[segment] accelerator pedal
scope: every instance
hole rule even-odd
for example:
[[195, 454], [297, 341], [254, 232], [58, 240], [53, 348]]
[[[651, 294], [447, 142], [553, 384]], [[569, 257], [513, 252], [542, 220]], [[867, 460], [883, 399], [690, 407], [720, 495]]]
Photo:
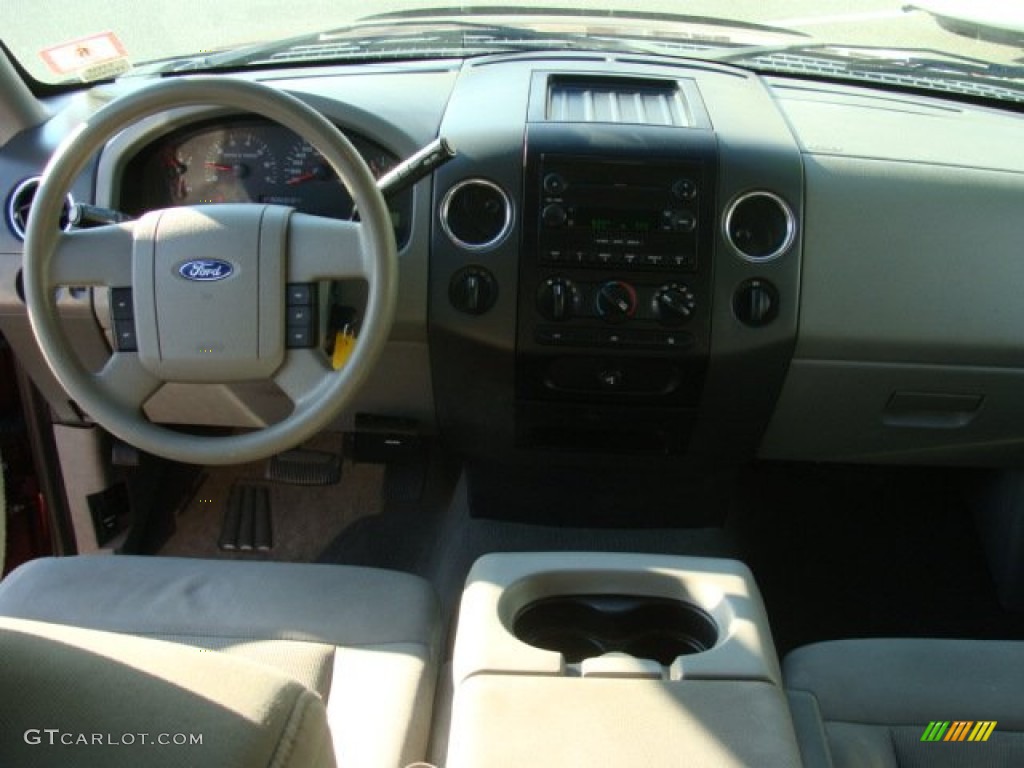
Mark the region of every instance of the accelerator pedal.
[[232, 487], [228, 500], [222, 529], [218, 544], [221, 549], [227, 551], [249, 551], [266, 552], [273, 548], [273, 537], [269, 488], [264, 485], [243, 482], [239, 482]]
[[266, 479], [281, 483], [305, 486], [333, 485], [340, 481], [342, 473], [342, 456], [331, 452], [302, 449], [294, 449], [274, 456], [266, 465]]

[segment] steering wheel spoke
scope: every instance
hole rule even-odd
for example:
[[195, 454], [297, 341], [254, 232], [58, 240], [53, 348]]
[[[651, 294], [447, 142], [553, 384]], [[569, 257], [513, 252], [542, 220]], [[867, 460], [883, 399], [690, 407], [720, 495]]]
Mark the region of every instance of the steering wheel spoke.
[[129, 284], [131, 279], [133, 230], [133, 222], [81, 230], [74, 230], [60, 234], [55, 247], [49, 276], [50, 287], [65, 286], [115, 286]]
[[332, 279], [368, 279], [373, 267], [368, 260], [368, 247], [364, 242], [362, 225], [355, 222], [339, 220], [299, 213], [295, 213], [289, 219], [288, 263], [287, 272], [289, 282], [303, 283]]
[[123, 408], [139, 413], [143, 405], [164, 383], [143, 367], [137, 355], [130, 353], [115, 353], [98, 373], [94, 374], [94, 379], [97, 385], [102, 388], [106, 396]]
[[289, 397], [296, 407], [300, 407], [313, 397], [317, 387], [329, 376], [333, 373], [325, 357], [316, 349], [293, 349], [288, 351], [285, 362], [274, 375], [274, 380], [278, 387]]

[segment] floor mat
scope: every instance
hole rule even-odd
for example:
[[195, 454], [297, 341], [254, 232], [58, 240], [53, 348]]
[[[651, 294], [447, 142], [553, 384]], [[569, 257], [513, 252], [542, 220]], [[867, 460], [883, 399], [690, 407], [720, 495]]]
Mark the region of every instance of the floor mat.
[[[159, 550], [158, 555], [231, 559], [256, 559], [301, 562], [315, 561], [326, 543], [332, 541], [346, 528], [362, 518], [381, 512], [381, 487], [383, 479], [383, 466], [367, 464], [346, 464], [339, 484], [327, 486], [303, 486], [275, 483], [264, 479], [265, 463], [210, 469], [194, 497], [176, 519], [176, 531]], [[224, 551], [218, 545], [232, 487], [241, 484], [254, 483], [268, 488], [273, 530], [273, 548], [267, 551]]]
[[762, 465], [744, 475], [732, 528], [741, 558], [751, 566], [763, 594], [780, 656], [796, 646], [819, 640], [862, 636], [1024, 638], [1024, 616], [1007, 613], [1001, 609], [969, 508], [960, 491], [961, 473], [949, 469], [782, 465]]

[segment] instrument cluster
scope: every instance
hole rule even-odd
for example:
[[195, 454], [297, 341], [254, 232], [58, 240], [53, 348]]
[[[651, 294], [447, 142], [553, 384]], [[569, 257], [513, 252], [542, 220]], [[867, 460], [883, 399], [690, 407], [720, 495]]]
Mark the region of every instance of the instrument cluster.
[[[285, 205], [304, 213], [340, 219], [352, 219], [354, 206], [351, 196], [317, 148], [284, 126], [257, 118], [237, 118], [191, 126], [168, 134], [143, 149], [126, 165], [121, 184], [119, 209], [133, 217], [155, 209], [191, 205], [246, 202]], [[399, 163], [399, 158], [374, 142], [357, 135], [347, 135], [377, 179]], [[411, 197], [408, 193], [388, 202], [400, 246], [407, 239], [411, 213]]]

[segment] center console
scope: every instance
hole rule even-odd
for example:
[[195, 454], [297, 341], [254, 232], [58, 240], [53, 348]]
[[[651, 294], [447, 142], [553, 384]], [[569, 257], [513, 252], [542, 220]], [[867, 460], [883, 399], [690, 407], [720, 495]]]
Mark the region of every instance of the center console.
[[447, 766], [535, 766], [614, 765], [628, 768], [654, 765], [799, 766], [800, 755], [764, 608], [749, 570], [739, 562], [719, 559], [602, 553], [489, 554], [478, 561], [468, 577], [459, 614], [453, 662], [454, 697]]
[[632, 60], [544, 56], [485, 61], [462, 72], [440, 130], [460, 151], [433, 175], [437, 208], [430, 253], [429, 339], [438, 429], [446, 445], [465, 459], [472, 514], [564, 525], [701, 525], [717, 521], [727, 506], [705, 481], [711, 472], [737, 466], [755, 456], [788, 369], [797, 330], [804, 176], [799, 148], [764, 82], [727, 67], [666, 67]]
[[592, 134], [548, 122], [529, 126], [524, 196], [523, 245], [520, 256], [516, 354], [517, 443], [528, 448], [682, 452], [688, 443], [690, 422], [702, 394], [710, 346], [713, 231], [717, 153], [713, 133], [696, 127], [684, 132], [649, 128], [612, 151], [595, 152]]

